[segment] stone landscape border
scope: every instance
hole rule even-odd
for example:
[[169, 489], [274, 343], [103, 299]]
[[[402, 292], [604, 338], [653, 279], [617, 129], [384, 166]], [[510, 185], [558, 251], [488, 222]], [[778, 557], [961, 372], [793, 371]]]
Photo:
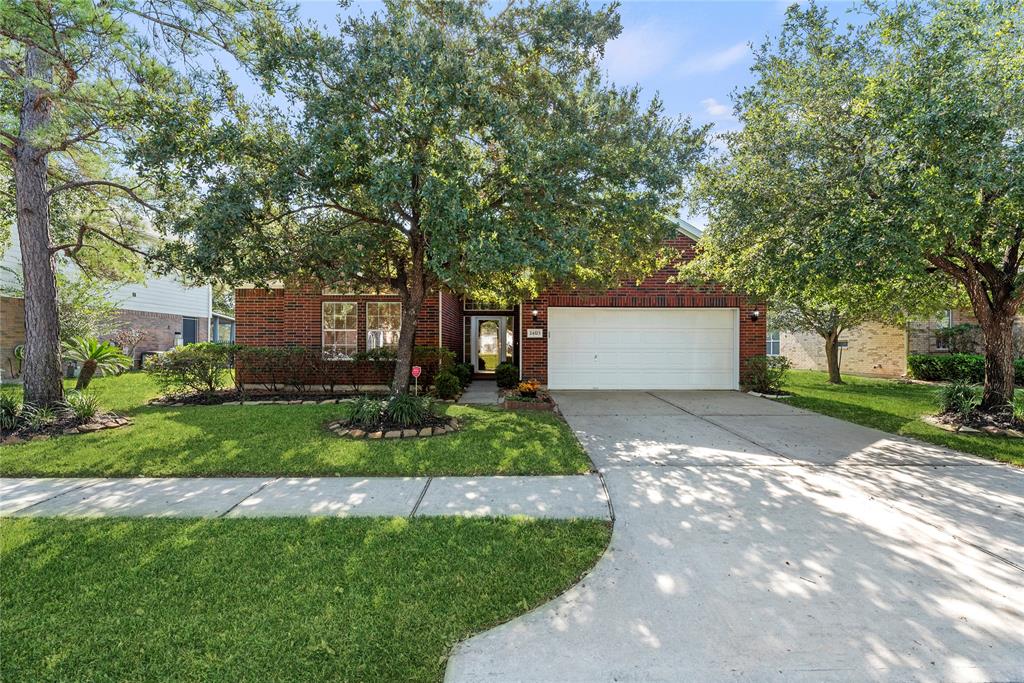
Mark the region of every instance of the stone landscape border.
[[[61, 430], [61, 435], [70, 435], [94, 432], [132, 425], [134, 421], [130, 418], [113, 414], [106, 414], [95, 417], [88, 422]], [[26, 443], [30, 441], [43, 441], [57, 435], [43, 433], [24, 438], [15, 435], [11, 435], [4, 439], [0, 443], [4, 445]]]
[[949, 432], [968, 434], [974, 434], [981, 433], [998, 436], [1004, 436], [1010, 438], [1024, 438], [1024, 432], [1010, 428], [1002, 428], [992, 425], [988, 425], [978, 428], [965, 425], [958, 425], [945, 422], [941, 420], [936, 415], [924, 415], [920, 419], [927, 424]]
[[462, 427], [456, 417], [449, 418], [444, 426], [439, 426], [416, 428], [410, 428], [399, 430], [381, 430], [369, 431], [348, 426], [344, 420], [338, 420], [327, 423], [326, 428], [340, 437], [355, 439], [383, 439], [414, 438], [440, 436], [457, 432]]

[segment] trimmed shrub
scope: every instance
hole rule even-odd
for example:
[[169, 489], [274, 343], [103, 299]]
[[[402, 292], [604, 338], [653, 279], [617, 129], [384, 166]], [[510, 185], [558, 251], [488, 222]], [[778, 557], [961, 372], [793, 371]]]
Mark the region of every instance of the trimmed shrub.
[[785, 356], [766, 356], [762, 355], [748, 358], [745, 362], [741, 379], [743, 386], [753, 392], [768, 394], [778, 394], [782, 392], [782, 386], [785, 375], [791, 367], [790, 361]]
[[958, 380], [943, 386], [937, 391], [941, 413], [954, 413], [965, 419], [969, 416], [980, 402], [979, 392], [977, 386], [966, 381]]
[[510, 389], [516, 386], [519, 382], [519, 372], [518, 367], [511, 363], [505, 362], [497, 364], [495, 371], [495, 379], [499, 388]]
[[473, 375], [473, 366], [469, 363], [456, 363], [451, 369], [451, 371], [459, 380], [462, 387], [465, 388], [471, 383]]
[[222, 386], [231, 350], [227, 345], [210, 342], [205, 342], [177, 347], [162, 354], [149, 357], [144, 369], [156, 379], [166, 391], [191, 391], [201, 393], [212, 393]]
[[[915, 354], [908, 356], [907, 360], [909, 373], [913, 378], [929, 381], [964, 381], [970, 383], [979, 383], [984, 381], [984, 356], [972, 354], [929, 355]], [[1019, 377], [1021, 368], [1015, 363], [1015, 367]]]
[[421, 424], [432, 411], [432, 401], [427, 397], [419, 397], [408, 394], [400, 394], [388, 400], [385, 410], [386, 416], [392, 422], [407, 427]]
[[453, 399], [459, 394], [463, 386], [459, 378], [451, 371], [446, 370], [437, 374], [434, 380], [434, 390], [438, 397], [445, 400]]

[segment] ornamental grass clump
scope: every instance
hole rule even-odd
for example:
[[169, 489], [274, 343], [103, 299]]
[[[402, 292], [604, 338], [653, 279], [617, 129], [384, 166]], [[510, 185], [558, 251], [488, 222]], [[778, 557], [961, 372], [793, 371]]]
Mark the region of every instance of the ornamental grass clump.
[[74, 390], [67, 393], [64, 400], [61, 404], [61, 412], [67, 417], [72, 418], [77, 422], [84, 423], [90, 421], [100, 413], [100, 405], [98, 396], [97, 395], [81, 391]]
[[406, 427], [410, 427], [422, 424], [432, 413], [432, 400], [428, 397], [417, 397], [410, 394], [400, 394], [391, 398], [386, 405], [385, 412], [388, 419], [392, 423]]
[[955, 381], [941, 387], [937, 392], [941, 411], [942, 413], [955, 415], [962, 420], [967, 420], [978, 406], [980, 401], [978, 386], [965, 381]]
[[364, 395], [353, 401], [350, 408], [349, 423], [354, 426], [367, 427], [373, 426], [379, 424], [383, 418], [385, 401], [379, 399], [375, 399]]

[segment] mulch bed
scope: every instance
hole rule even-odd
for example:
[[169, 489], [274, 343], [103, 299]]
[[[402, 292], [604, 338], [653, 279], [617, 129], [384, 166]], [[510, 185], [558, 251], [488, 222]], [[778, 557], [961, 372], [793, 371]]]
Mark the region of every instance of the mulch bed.
[[390, 438], [405, 438], [439, 436], [457, 431], [461, 425], [457, 419], [441, 415], [431, 415], [419, 424], [414, 426], [403, 425], [393, 422], [385, 421], [372, 425], [363, 425], [355, 426], [351, 425], [345, 420], [338, 420], [327, 423], [325, 427], [339, 436], [354, 438], [367, 438], [371, 439]]
[[102, 413], [84, 423], [73, 417], [60, 417], [34, 430], [27, 425], [20, 426], [7, 435], [0, 443], [7, 444], [17, 444], [29, 441], [47, 440], [53, 436], [95, 432], [129, 425], [133, 423], [132, 419], [112, 413]]
[[538, 391], [535, 396], [523, 396], [515, 389], [511, 389], [502, 391], [502, 406], [506, 409], [516, 409], [549, 411], [554, 409], [555, 405], [554, 401], [546, 391]]
[[925, 417], [924, 421], [945, 430], [966, 433], [983, 433], [1006, 436], [1016, 438], [1024, 438], [1024, 423], [1014, 419], [1011, 412], [1007, 411], [1003, 413], [993, 414], [974, 412], [965, 419], [959, 413], [946, 413]]

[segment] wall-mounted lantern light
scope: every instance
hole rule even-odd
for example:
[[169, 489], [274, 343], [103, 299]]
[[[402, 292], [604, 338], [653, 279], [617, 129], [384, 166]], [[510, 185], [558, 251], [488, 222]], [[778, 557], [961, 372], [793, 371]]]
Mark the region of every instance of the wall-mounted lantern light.
[[174, 346], [177, 347], [182, 345], [182, 333], [179, 331], [174, 331]]
[[758, 321], [760, 318], [760, 311], [755, 309], [756, 310], [751, 311], [750, 316], [750, 320], [754, 322]]
[[539, 313], [538, 309], [534, 308], [531, 311], [532, 319], [535, 323], [538, 319]]

